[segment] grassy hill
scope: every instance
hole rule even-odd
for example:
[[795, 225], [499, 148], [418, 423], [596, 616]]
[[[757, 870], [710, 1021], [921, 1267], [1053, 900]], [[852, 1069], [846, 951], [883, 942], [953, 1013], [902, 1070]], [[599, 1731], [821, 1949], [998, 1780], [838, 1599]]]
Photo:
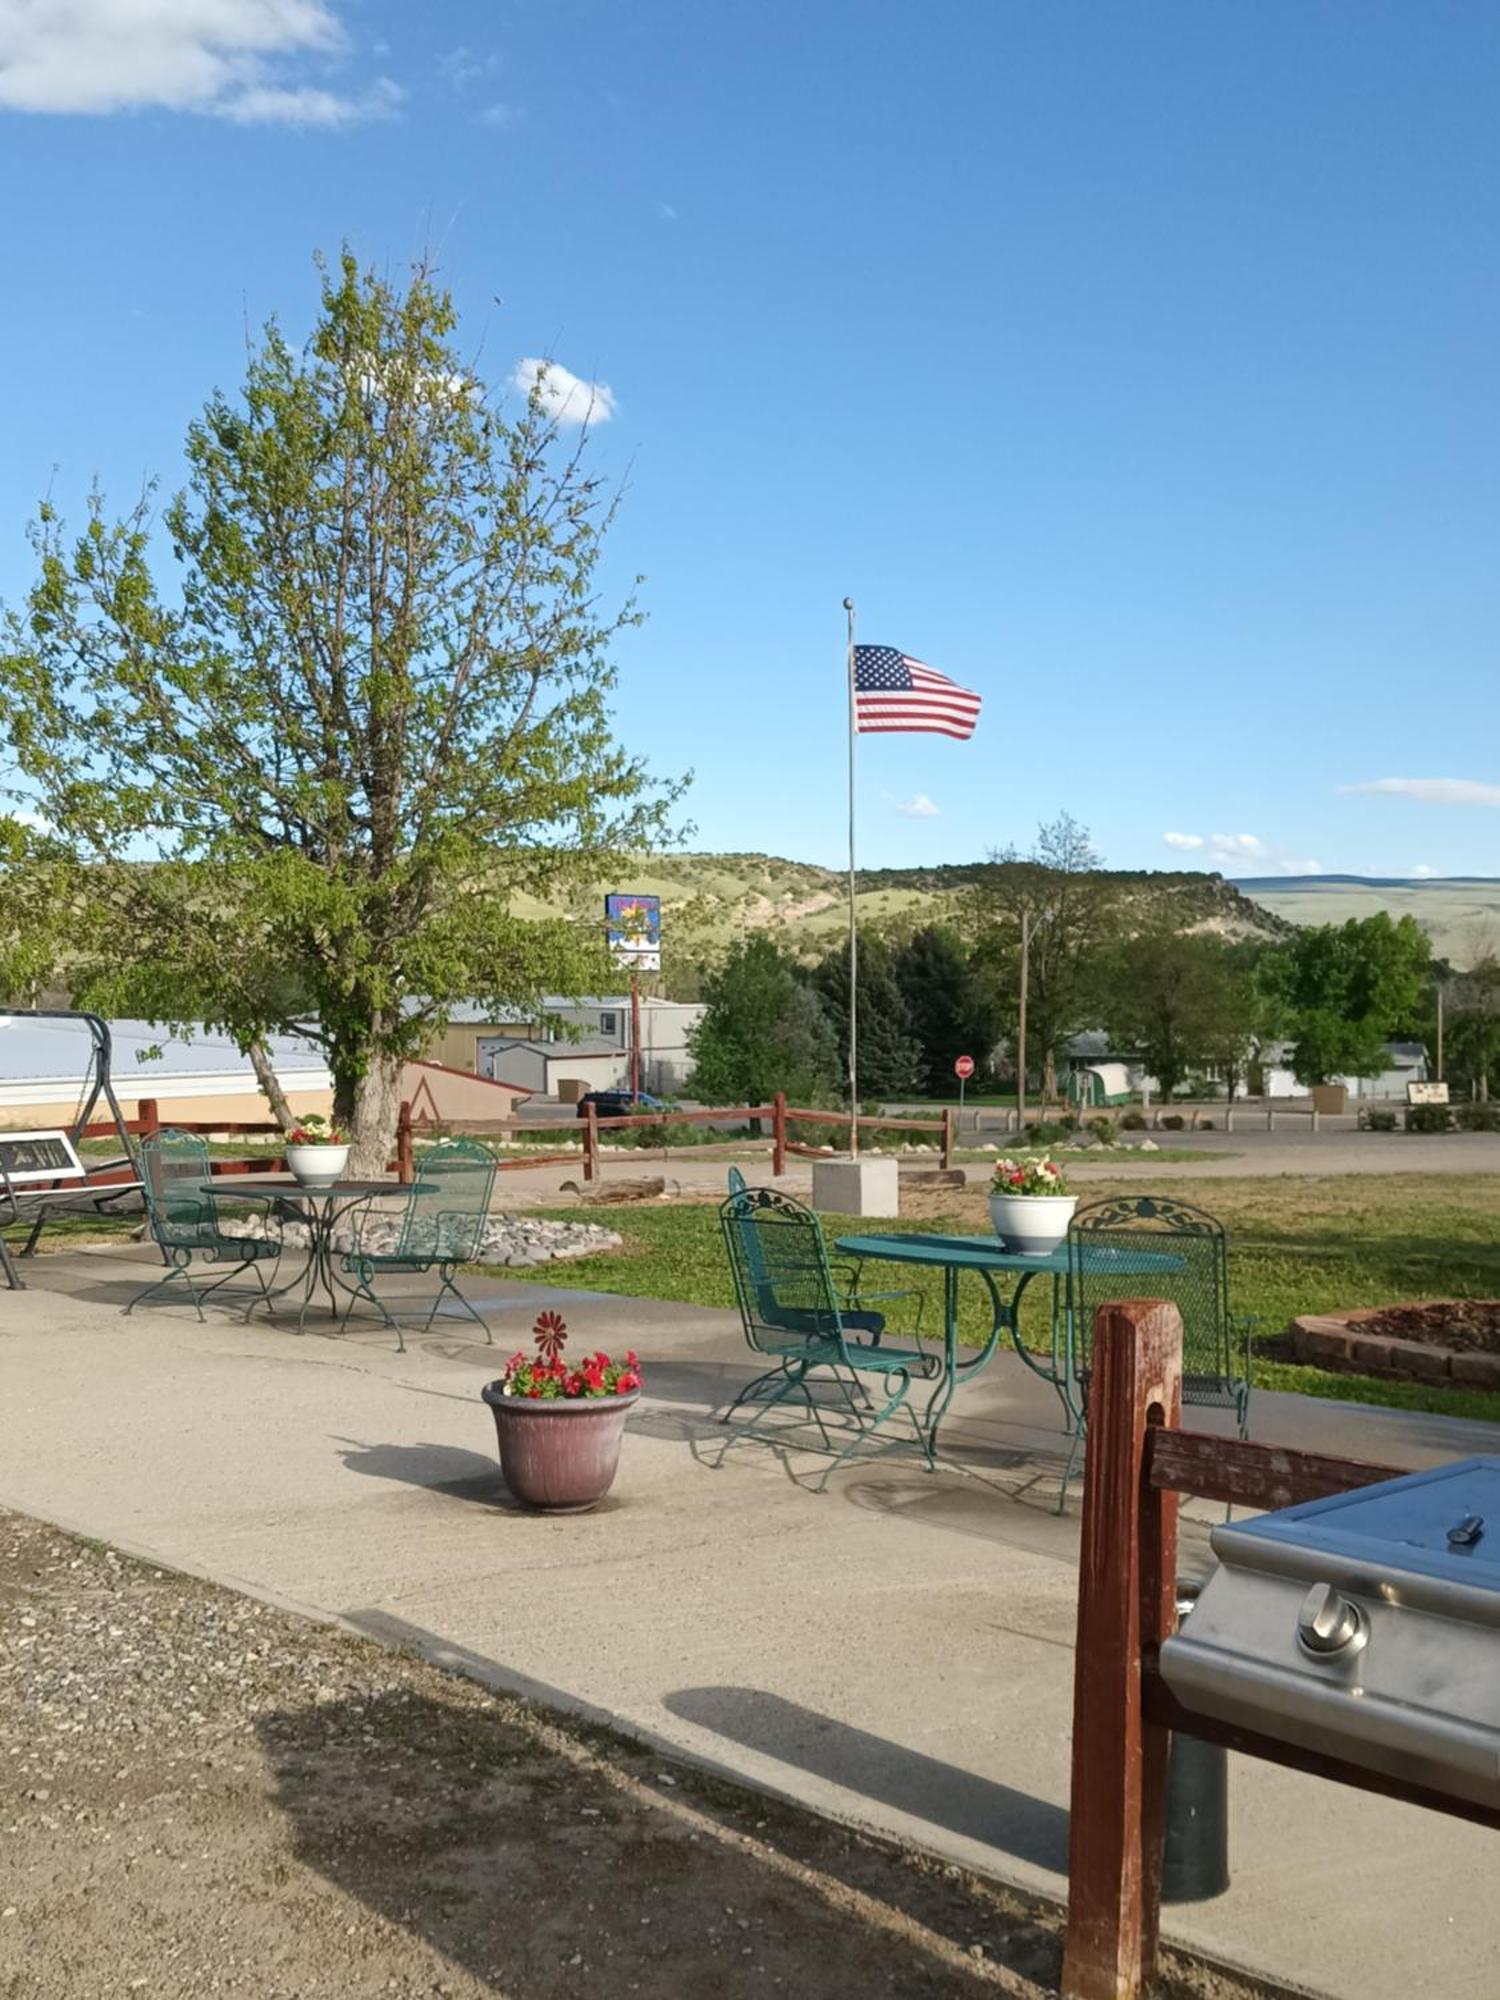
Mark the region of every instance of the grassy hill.
[[1429, 933], [1435, 951], [1463, 969], [1488, 951], [1500, 951], [1500, 879], [1477, 877], [1413, 879], [1325, 875], [1319, 876], [1239, 880], [1234, 886], [1259, 906], [1300, 927], [1366, 917], [1384, 909], [1396, 918], [1409, 914]]
[[[758, 853], [657, 855], [618, 873], [617, 880], [575, 893], [566, 907], [579, 916], [598, 913], [606, 886], [662, 898], [664, 945], [670, 965], [680, 968], [743, 934], [763, 929], [806, 960], [821, 956], [845, 935], [847, 924], [846, 878], [842, 872]], [[855, 903], [860, 922], [896, 934], [953, 914], [958, 899], [982, 872], [979, 863], [916, 869], [860, 870]], [[1168, 895], [1177, 909], [1184, 929], [1211, 929], [1229, 937], [1270, 938], [1285, 934], [1290, 925], [1214, 874], [1164, 871], [1114, 874], [1127, 895]], [[544, 905], [518, 898], [518, 915], [542, 915]]]

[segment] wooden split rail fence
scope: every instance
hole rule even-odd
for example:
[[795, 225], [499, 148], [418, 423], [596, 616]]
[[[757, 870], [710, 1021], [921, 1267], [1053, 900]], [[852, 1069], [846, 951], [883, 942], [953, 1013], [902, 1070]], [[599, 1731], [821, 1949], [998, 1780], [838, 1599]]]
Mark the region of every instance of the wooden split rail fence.
[[[409, 1101], [400, 1106], [395, 1156], [389, 1167], [402, 1181], [415, 1178], [415, 1141], [421, 1136], [436, 1137], [452, 1129], [477, 1136], [512, 1136], [542, 1132], [567, 1132], [579, 1142], [571, 1147], [550, 1150], [529, 1147], [497, 1162], [502, 1171], [579, 1162], [585, 1182], [599, 1181], [604, 1158], [615, 1154], [600, 1143], [606, 1132], [657, 1129], [680, 1124], [747, 1124], [765, 1127], [771, 1143], [773, 1177], [784, 1174], [788, 1156], [819, 1157], [822, 1149], [792, 1136], [798, 1126], [850, 1131], [850, 1113], [790, 1107], [780, 1091], [766, 1104], [600, 1117], [593, 1105], [584, 1104], [583, 1115], [565, 1119], [467, 1121], [453, 1127], [414, 1119]], [[937, 1120], [859, 1115], [859, 1133], [890, 1130], [931, 1135], [936, 1141], [942, 1167], [952, 1167], [956, 1143], [956, 1115], [948, 1106]], [[207, 1136], [281, 1139], [281, 1128], [273, 1121], [207, 1120], [173, 1121], [176, 1129]], [[280, 1150], [214, 1159], [211, 1171], [217, 1175], [280, 1170], [286, 1164]], [[157, 1099], [142, 1098], [137, 1118], [124, 1121], [127, 1134], [144, 1137], [162, 1128]], [[117, 1127], [107, 1121], [86, 1126], [82, 1138], [114, 1137]], [[113, 1177], [122, 1180], [133, 1177], [123, 1167]], [[112, 1178], [108, 1173], [90, 1177], [101, 1184]], [[733, 1144], [737, 1134], [725, 1133], [725, 1144]], [[664, 1138], [663, 1157], [670, 1143]]]

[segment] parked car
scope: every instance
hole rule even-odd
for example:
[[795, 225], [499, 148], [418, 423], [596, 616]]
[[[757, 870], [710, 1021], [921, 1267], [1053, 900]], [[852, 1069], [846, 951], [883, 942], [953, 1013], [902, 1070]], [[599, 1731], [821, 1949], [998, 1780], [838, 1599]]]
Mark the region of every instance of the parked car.
[[666, 1112], [667, 1106], [659, 1097], [643, 1092], [633, 1098], [628, 1090], [592, 1090], [580, 1098], [577, 1105], [577, 1117], [587, 1117], [587, 1107], [593, 1105], [596, 1116], [601, 1118]]

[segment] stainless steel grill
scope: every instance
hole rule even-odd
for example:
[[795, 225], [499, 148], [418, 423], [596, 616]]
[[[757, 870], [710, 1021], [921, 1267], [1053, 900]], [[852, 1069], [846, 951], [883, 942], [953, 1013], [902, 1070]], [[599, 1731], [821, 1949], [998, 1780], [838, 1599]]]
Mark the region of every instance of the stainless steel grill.
[[1500, 1806], [1500, 1458], [1482, 1456], [1215, 1529], [1211, 1538], [1219, 1563], [1182, 1630], [1162, 1647], [1161, 1674], [1181, 1703], [1208, 1715], [1471, 1801]]

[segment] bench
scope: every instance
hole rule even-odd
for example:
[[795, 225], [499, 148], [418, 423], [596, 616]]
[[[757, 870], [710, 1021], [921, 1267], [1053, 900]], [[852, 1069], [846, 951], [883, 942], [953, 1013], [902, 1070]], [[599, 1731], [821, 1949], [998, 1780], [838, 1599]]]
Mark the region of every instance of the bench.
[[[20, 1255], [32, 1255], [48, 1218], [61, 1212], [106, 1214], [109, 1204], [142, 1192], [134, 1157], [130, 1155], [88, 1166], [79, 1157], [72, 1137], [62, 1129], [25, 1132], [0, 1132], [0, 1231], [7, 1225], [30, 1224]], [[26, 1288], [9, 1245], [0, 1232], [0, 1272], [11, 1290]]]

